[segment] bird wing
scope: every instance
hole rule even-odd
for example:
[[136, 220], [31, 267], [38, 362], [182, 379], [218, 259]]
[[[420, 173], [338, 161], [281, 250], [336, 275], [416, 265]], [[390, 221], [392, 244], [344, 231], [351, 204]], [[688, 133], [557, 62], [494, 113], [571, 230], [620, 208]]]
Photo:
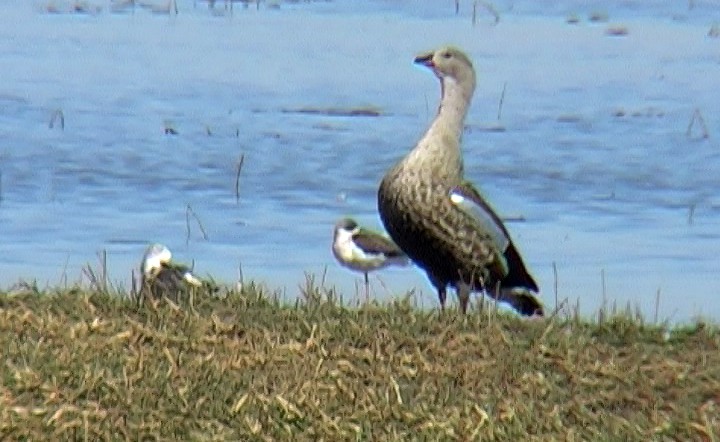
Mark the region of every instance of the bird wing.
[[478, 222], [487, 231], [500, 254], [504, 254], [511, 242], [509, 234], [499, 217], [485, 201], [477, 190], [467, 181], [463, 181], [460, 185], [453, 187], [450, 191], [450, 199], [455, 205]]
[[367, 231], [361, 229], [353, 235], [353, 241], [366, 252], [377, 254], [382, 254], [389, 257], [397, 257], [404, 256], [404, 254], [396, 244], [390, 239], [376, 233]]
[[156, 272], [156, 274], [144, 281], [143, 285], [149, 290], [153, 297], [161, 297], [164, 295], [170, 296], [171, 295], [175, 296], [178, 293], [183, 292], [185, 285], [182, 276], [182, 274], [175, 269], [162, 265]]
[[504, 259], [505, 275], [503, 282], [508, 287], [524, 287], [534, 292], [538, 291], [537, 284], [527, 270], [519, 253], [510, 239], [510, 235], [502, 221], [471, 183], [465, 180], [451, 190], [450, 196], [452, 202], [458, 201], [456, 205], [475, 219], [486, 229]]
[[164, 267], [175, 274], [177, 278], [183, 280], [191, 285], [196, 286], [202, 286], [202, 281], [195, 277], [189, 267], [185, 265], [179, 263], [173, 262], [169, 262], [165, 264], [164, 263]]

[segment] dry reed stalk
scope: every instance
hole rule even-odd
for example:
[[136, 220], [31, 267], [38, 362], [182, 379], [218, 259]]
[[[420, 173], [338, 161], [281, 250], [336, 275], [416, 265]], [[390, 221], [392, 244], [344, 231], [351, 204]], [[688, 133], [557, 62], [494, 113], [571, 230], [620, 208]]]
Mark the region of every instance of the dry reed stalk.
[[555, 303], [555, 307], [557, 310], [558, 306], [558, 275], [557, 266], [555, 261], [552, 262], [553, 272], [554, 289]]
[[191, 231], [190, 228], [190, 217], [191, 214], [196, 221], [201, 232], [204, 240], [208, 240], [208, 236], [200, 219], [194, 211], [189, 203], [188, 203], [186, 207], [186, 245], [190, 244], [189, 243]]
[[107, 251], [104, 249], [97, 254], [100, 265], [99, 274], [93, 269], [89, 263], [82, 268], [82, 273], [88, 280], [91, 287], [100, 292], [104, 293], [108, 293], [107, 260]]
[[236, 167], [235, 184], [235, 188], [236, 204], [238, 204], [239, 206], [240, 196], [240, 192], [239, 194], [240, 186], [240, 176], [244, 162], [244, 153], [240, 155], [239, 160]]
[[601, 268], [601, 285], [602, 289], [601, 291], [602, 301], [601, 306], [598, 311], [598, 323], [601, 324], [604, 322], [607, 315], [608, 314], [607, 309], [607, 301], [608, 303], [606, 291], [605, 268]]
[[238, 275], [238, 279], [236, 283], [236, 287], [237, 291], [241, 293], [243, 291], [244, 283], [244, 277], [241, 262], [240, 264], [239, 262], [237, 271]]
[[100, 252], [98, 252], [98, 258], [101, 264], [102, 278], [102, 285], [103, 291], [107, 291], [108, 283], [108, 279], [107, 256], [107, 251], [108, 250], [104, 249]]
[[701, 134], [700, 138], [705, 139], [709, 138], [709, 133], [704, 119], [699, 109], [700, 108], [696, 108], [693, 113], [689, 124], [686, 131], [686, 138], [693, 138], [692, 134], [692, 130], [696, 122], [700, 126]]
[[65, 118], [62, 109], [56, 109], [51, 115], [51, 117], [49, 123], [49, 127], [50, 129], [54, 128], [56, 120], [58, 120], [59, 121], [61, 130], [64, 130], [65, 126]]
[[507, 82], [504, 82], [498, 107], [498, 113], [497, 118], [499, 122], [501, 119], [501, 114], [504, 102], [506, 91]]
[[476, 24], [477, 14], [477, 9], [478, 5], [483, 7], [486, 10], [492, 15], [494, 20], [493, 25], [497, 25], [500, 20], [500, 15], [496, 8], [490, 3], [485, 1], [480, 0], [476, 0], [473, 4], [472, 23], [473, 28]]
[[695, 205], [694, 203], [689, 206], [688, 217], [688, 223], [689, 225], [693, 225], [694, 221], [694, 215], [696, 207], [696, 203]]
[[67, 284], [68, 278], [67, 273], [67, 269], [69, 261], [69, 254], [66, 258], [61, 274], [60, 280], [61, 285], [65, 288], [67, 288]]

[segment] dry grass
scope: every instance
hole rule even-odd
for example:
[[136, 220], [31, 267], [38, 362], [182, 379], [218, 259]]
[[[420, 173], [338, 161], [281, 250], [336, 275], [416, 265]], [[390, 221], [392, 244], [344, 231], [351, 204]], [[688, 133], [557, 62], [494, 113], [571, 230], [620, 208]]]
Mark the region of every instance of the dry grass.
[[192, 310], [165, 301], [140, 307], [126, 297], [84, 289], [41, 292], [29, 286], [20, 293], [0, 294], [0, 377], [0, 437], [12, 440], [148, 440], [407, 440], [718, 440], [720, 436], [720, 335], [716, 327], [699, 324], [672, 329], [647, 325], [627, 315], [604, 316], [601, 324], [574, 318], [528, 321], [486, 309], [461, 318], [454, 310], [445, 314], [415, 309], [409, 298], [384, 305], [370, 304], [355, 308], [343, 307], [334, 291], [317, 287], [309, 277], [300, 301], [289, 305], [257, 285], [247, 283], [242, 292], [226, 291], [221, 298], [198, 293]]

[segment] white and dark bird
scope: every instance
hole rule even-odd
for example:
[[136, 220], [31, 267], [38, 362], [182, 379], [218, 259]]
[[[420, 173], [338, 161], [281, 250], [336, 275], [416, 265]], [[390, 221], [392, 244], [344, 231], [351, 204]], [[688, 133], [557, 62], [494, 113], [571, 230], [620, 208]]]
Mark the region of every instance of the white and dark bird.
[[332, 247], [333, 254], [340, 264], [350, 269], [363, 273], [367, 298], [369, 298], [369, 272], [393, 265], [403, 266], [409, 263], [408, 258], [393, 241], [379, 233], [359, 227], [353, 219], [343, 218], [337, 222], [334, 228], [334, 235]]
[[176, 300], [180, 299], [180, 295], [186, 292], [193, 287], [197, 288], [203, 286], [203, 282], [192, 274], [189, 267], [172, 261], [172, 254], [168, 248], [164, 245], [155, 243], [149, 246], [144, 254], [141, 265], [141, 293], [148, 295], [150, 298], [157, 299], [165, 296]]
[[445, 307], [447, 286], [451, 286], [457, 291], [461, 310], [466, 312], [471, 291], [481, 291], [494, 298], [507, 303], [522, 315], [543, 315], [543, 307], [537, 297], [538, 287], [528, 271], [505, 226], [490, 205], [465, 178], [461, 148], [464, 121], [474, 93], [476, 82], [475, 70], [468, 56], [455, 47], [444, 47], [415, 57], [415, 63], [428, 67], [441, 82], [441, 99], [438, 112], [426, 133], [412, 150], [385, 174], [378, 191], [378, 206], [381, 219], [391, 238], [413, 262], [424, 270], [437, 291], [441, 307]]

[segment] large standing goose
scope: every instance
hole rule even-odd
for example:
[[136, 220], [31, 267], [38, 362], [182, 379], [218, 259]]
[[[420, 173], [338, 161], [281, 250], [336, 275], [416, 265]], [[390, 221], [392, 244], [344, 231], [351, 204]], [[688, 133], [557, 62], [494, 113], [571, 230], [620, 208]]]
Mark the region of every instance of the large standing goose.
[[424, 269], [438, 294], [440, 305], [444, 310], [447, 285], [456, 288], [462, 312], [466, 312], [471, 291], [482, 291], [500, 301], [506, 302], [523, 315], [543, 315], [543, 307], [536, 297], [538, 287], [526, 268], [505, 227], [500, 219], [480, 194], [463, 176], [463, 161], [460, 147], [465, 117], [475, 89], [475, 71], [469, 58], [458, 48], [445, 47], [415, 57], [415, 63], [431, 68], [441, 82], [441, 99], [438, 114], [415, 148], [386, 173], [379, 187], [378, 202], [380, 216], [388, 233], [401, 249], [420, 267]]

